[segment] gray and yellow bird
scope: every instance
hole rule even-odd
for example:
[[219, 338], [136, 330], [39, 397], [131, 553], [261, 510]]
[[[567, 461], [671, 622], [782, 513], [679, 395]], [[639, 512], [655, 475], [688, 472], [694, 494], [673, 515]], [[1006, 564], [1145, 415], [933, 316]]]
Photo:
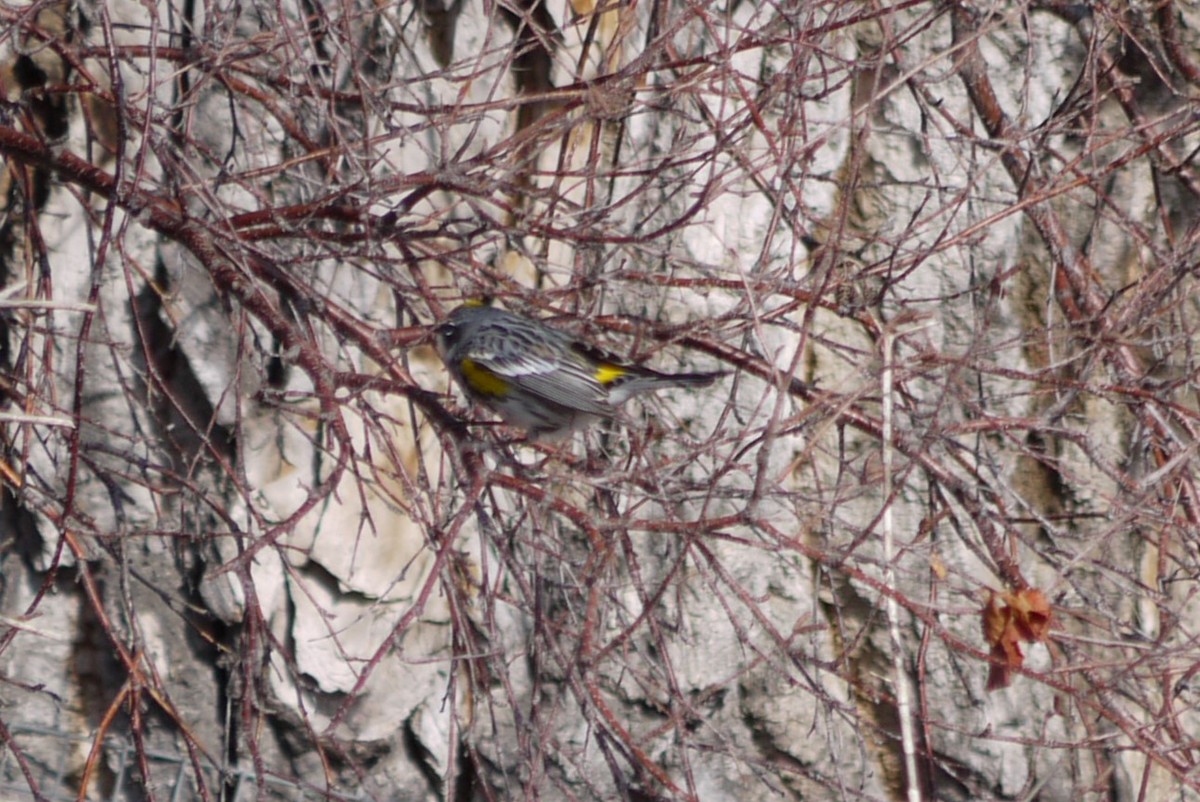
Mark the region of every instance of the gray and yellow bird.
[[704, 387], [726, 373], [708, 372], [668, 374], [623, 363], [608, 353], [540, 321], [471, 301], [455, 309], [436, 329], [437, 350], [448, 369], [468, 397], [494, 410], [505, 422], [528, 431], [533, 437], [563, 435], [601, 418], [616, 416], [619, 407], [633, 396], [670, 387]]

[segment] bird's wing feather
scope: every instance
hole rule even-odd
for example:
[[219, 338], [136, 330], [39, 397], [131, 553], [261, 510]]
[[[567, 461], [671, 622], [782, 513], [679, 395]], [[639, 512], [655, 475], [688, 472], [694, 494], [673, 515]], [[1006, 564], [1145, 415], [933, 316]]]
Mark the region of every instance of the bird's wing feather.
[[586, 365], [562, 361], [530, 351], [519, 354], [498, 354], [492, 349], [479, 348], [468, 355], [476, 364], [517, 385], [524, 390], [561, 406], [589, 414], [612, 415], [614, 410], [607, 400], [607, 391], [588, 371]]

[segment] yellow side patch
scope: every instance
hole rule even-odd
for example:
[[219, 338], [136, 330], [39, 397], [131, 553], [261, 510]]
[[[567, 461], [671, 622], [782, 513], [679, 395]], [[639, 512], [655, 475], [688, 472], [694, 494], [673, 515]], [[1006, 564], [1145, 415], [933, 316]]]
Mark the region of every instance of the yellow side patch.
[[602, 363], [597, 365], [594, 377], [602, 385], [608, 385], [625, 376], [630, 372], [626, 369], [616, 365]]
[[509, 391], [509, 383], [504, 379], [468, 358], [464, 358], [459, 362], [459, 367], [465, 382], [474, 392], [484, 396], [493, 397], [505, 397]]

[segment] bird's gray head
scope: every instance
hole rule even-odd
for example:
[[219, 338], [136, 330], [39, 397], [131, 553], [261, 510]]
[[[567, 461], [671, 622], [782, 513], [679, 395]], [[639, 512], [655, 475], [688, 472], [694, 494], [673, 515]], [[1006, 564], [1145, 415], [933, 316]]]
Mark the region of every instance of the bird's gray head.
[[481, 301], [473, 300], [467, 302], [453, 310], [435, 329], [435, 338], [438, 351], [443, 357], [472, 331], [478, 327], [494, 310]]

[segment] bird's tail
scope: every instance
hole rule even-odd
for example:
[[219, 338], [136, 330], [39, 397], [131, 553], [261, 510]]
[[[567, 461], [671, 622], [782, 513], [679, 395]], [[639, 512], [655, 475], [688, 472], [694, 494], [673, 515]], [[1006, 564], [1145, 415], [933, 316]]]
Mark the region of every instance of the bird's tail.
[[630, 372], [620, 381], [609, 386], [609, 402], [614, 406], [618, 406], [634, 396], [671, 387], [703, 387], [709, 385], [722, 376], [727, 375], [726, 372], [700, 372], [671, 374], [654, 371], [643, 367]]
[[716, 371], [712, 372], [700, 372], [669, 374], [659, 374], [657, 378], [662, 383], [671, 384], [682, 387], [706, 387], [722, 377], [728, 375], [728, 371]]

